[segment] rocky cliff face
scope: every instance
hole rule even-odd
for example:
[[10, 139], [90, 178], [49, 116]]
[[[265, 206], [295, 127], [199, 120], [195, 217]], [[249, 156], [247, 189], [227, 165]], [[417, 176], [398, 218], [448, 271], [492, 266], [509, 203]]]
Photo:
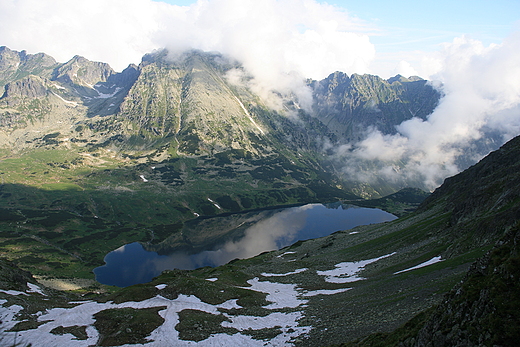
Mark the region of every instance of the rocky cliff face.
[[0, 89], [7, 83], [12, 82], [29, 75], [36, 75], [42, 77], [49, 78], [52, 74], [53, 70], [59, 65], [53, 58], [43, 53], [33, 54], [28, 54], [24, 51], [19, 52], [11, 50], [4, 46], [0, 46]]
[[315, 81], [310, 84], [313, 89], [315, 101], [313, 109], [314, 115], [324, 123], [333, 134], [347, 142], [360, 140], [365, 131], [370, 127], [380, 130], [383, 134], [392, 134], [396, 132], [395, 127], [402, 122], [413, 117], [418, 117], [424, 119], [434, 110], [441, 94], [424, 80], [419, 78], [413, 78], [409, 79], [398, 76], [388, 80], [384, 80], [377, 76], [354, 74], [350, 77], [342, 72], [335, 72], [322, 81]]
[[74, 56], [71, 60], [57, 68], [53, 73], [52, 79], [63, 83], [89, 87], [93, 88], [94, 85], [99, 82], [105, 82], [111, 75], [115, 73], [111, 67], [108, 64], [99, 62], [93, 62], [80, 56]]
[[164, 139], [177, 146], [179, 152], [187, 154], [209, 154], [231, 149], [242, 149], [255, 154], [260, 154], [253, 144], [257, 139], [267, 134], [268, 130], [260, 119], [244, 105], [245, 99], [255, 97], [245, 91], [235, 91], [233, 86], [228, 83], [224, 77], [226, 67], [222, 56], [195, 52], [183, 55], [175, 60], [169, 59], [165, 51], [145, 57], [140, 67], [140, 75], [121, 105], [121, 110], [113, 122], [121, 124], [122, 133], [129, 137], [157, 140]]
[[517, 224], [506, 234], [488, 254], [473, 264], [463, 281], [447, 294], [443, 303], [437, 306], [421, 327], [416, 336], [410, 337], [403, 342], [405, 346], [480, 346], [484, 345], [501, 346], [513, 346], [518, 343], [520, 336], [519, 324], [520, 316], [520, 251], [518, 246], [520, 242], [519, 224]]
[[44, 97], [48, 95], [48, 90], [45, 86], [45, 82], [39, 76], [30, 75], [17, 81], [8, 83], [5, 87], [5, 91], [1, 98], [9, 105], [14, 105], [19, 103], [13, 99], [26, 98], [32, 99]]

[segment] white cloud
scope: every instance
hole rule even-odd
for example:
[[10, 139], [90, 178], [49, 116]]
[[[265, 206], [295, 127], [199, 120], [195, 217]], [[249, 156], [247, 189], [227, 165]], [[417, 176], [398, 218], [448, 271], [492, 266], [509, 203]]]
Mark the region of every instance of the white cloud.
[[193, 48], [209, 51], [217, 51], [229, 55], [243, 63], [244, 68], [255, 77], [253, 86], [255, 91], [265, 98], [269, 96], [269, 91], [273, 89], [283, 93], [294, 92], [305, 107], [310, 107], [310, 92], [303, 87], [304, 78], [322, 79], [335, 70], [350, 72], [368, 72], [368, 66], [375, 54], [374, 46], [369, 42], [368, 36], [360, 33], [359, 21], [352, 19], [345, 13], [334, 7], [317, 3], [313, 0], [267, 0], [263, 1], [247, 0], [214, 0], [210, 1], [200, 1], [187, 9], [182, 18], [167, 23], [167, 29], [163, 31], [160, 41], [172, 51], [176, 51]]
[[256, 77], [256, 85], [261, 89], [277, 88], [283, 90], [295, 89], [295, 78], [322, 78], [336, 70], [352, 73], [368, 72], [368, 66], [375, 54], [374, 47], [363, 33], [363, 23], [338, 8], [312, 0], [200, 0], [190, 6], [175, 6], [149, 0], [45, 0], [5, 0], [0, 3], [0, 44], [18, 50], [24, 49], [31, 53], [44, 52], [63, 62], [78, 54], [90, 59], [107, 62], [119, 72], [130, 63], [138, 63], [144, 54], [163, 47], [176, 51], [192, 48], [208, 51], [217, 51], [229, 55], [242, 62], [247, 70]]
[[155, 47], [152, 36], [160, 29], [160, 24], [155, 20], [162, 11], [168, 11], [171, 6], [152, 2], [148, 0], [109, 0], [70, 1], [52, 0], [45, 1], [31, 0], [5, 0], [0, 3], [0, 43], [18, 51], [24, 49], [31, 53], [44, 52], [53, 56], [63, 63], [76, 54], [82, 55], [90, 59], [108, 62], [119, 71], [132, 62], [139, 62], [143, 52], [151, 50]]
[[[397, 126], [397, 135], [384, 135], [376, 130], [369, 131], [364, 140], [354, 145], [350, 145], [348, 153], [338, 148], [335, 155], [345, 163], [345, 172], [358, 180], [370, 181], [379, 176], [396, 181], [420, 179], [428, 188], [432, 189], [439, 185], [445, 177], [453, 175], [465, 167], [457, 166], [457, 161], [461, 155], [475, 155], [469, 159], [477, 160], [488, 153], [468, 151], [475, 148], [475, 142], [492, 133], [501, 135], [503, 142], [519, 134], [520, 130], [520, 31], [512, 35], [500, 45], [495, 44], [486, 47], [480, 42], [463, 36], [456, 38], [428, 60], [433, 79], [441, 82], [444, 95], [435, 111], [425, 120], [413, 118]], [[378, 169], [369, 176], [358, 170], [361, 160], [372, 160], [371, 167]]]
[[414, 69], [410, 63], [404, 60], [401, 60], [397, 65], [393, 72], [395, 72], [391, 75], [395, 75], [399, 74], [405, 77], [416, 76], [418, 76], [418, 72]]
[[45, 52], [63, 63], [77, 54], [92, 60], [107, 62], [117, 71], [122, 71], [129, 63], [139, 63], [143, 55], [156, 49], [167, 48], [175, 54], [188, 49], [199, 49], [205, 51], [217, 51], [237, 59], [254, 78], [249, 84], [253, 91], [260, 95], [274, 108], [281, 108], [280, 99], [271, 97], [273, 89], [285, 94], [296, 94], [302, 108], [310, 109], [312, 99], [310, 91], [304, 84], [304, 78], [320, 79], [337, 70], [349, 73], [369, 73], [368, 67], [375, 55], [375, 48], [363, 32], [366, 28], [362, 22], [336, 7], [319, 3], [315, 0], [200, 0], [189, 6], [175, 6], [149, 0], [45, 0], [5, 0], [0, 3], [0, 44], [18, 50], [26, 50], [30, 53]]

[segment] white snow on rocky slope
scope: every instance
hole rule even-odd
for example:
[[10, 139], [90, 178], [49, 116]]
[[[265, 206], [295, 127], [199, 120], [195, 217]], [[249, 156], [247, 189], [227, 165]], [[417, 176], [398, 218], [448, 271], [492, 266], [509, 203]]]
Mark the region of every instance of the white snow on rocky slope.
[[[94, 326], [96, 313], [109, 309], [133, 308], [140, 309], [158, 307], [166, 307], [159, 314], [164, 320], [163, 324], [153, 331], [146, 339], [150, 341], [146, 346], [154, 347], [171, 346], [193, 346], [195, 341], [180, 340], [179, 333], [175, 328], [179, 322], [179, 313], [187, 309], [196, 310], [216, 315], [223, 315], [228, 319], [220, 324], [224, 327], [237, 329], [238, 333], [232, 334], [218, 333], [196, 343], [197, 346], [221, 346], [225, 345], [256, 346], [291, 346], [293, 340], [310, 332], [313, 326], [300, 326], [299, 322], [303, 317], [308, 298], [319, 295], [332, 295], [347, 291], [353, 288], [323, 289], [307, 291], [293, 284], [262, 281], [257, 277], [247, 281], [247, 285], [244, 289], [265, 293], [268, 304], [263, 307], [273, 312], [265, 316], [259, 316], [231, 314], [225, 310], [241, 309], [235, 298], [218, 305], [207, 304], [194, 295], [181, 295], [172, 300], [159, 295], [139, 302], [127, 302], [116, 304], [112, 302], [100, 303], [91, 301], [75, 302], [76, 306], [72, 308], [55, 308], [36, 313], [38, 321], [42, 323], [37, 328], [18, 332], [18, 336], [25, 342], [36, 346], [60, 346], [83, 347], [95, 345], [100, 337]], [[357, 275], [364, 266], [395, 254], [393, 253], [381, 257], [357, 262], [348, 262], [337, 264], [334, 270], [317, 271], [318, 275], [326, 276], [325, 281], [335, 283], [345, 283], [364, 279]], [[13, 327], [18, 323], [16, 316], [23, 308], [17, 305], [8, 306], [8, 300], [0, 300], [0, 319], [8, 329]], [[58, 335], [50, 332], [59, 326], [64, 327], [86, 327], [87, 340], [79, 340], [71, 334]], [[268, 340], [256, 340], [247, 333], [242, 332], [254, 330], [267, 329], [280, 329], [280, 334]], [[265, 276], [278, 277], [301, 273], [309, 269], [304, 268], [281, 274], [262, 274]], [[32, 295], [44, 295], [39, 286], [31, 285], [28, 291]], [[0, 290], [5, 295], [30, 295], [24, 292]], [[168, 285], [160, 284], [155, 287], [159, 290], [165, 289]]]
[[364, 269], [365, 266], [387, 257], [392, 256], [396, 252], [379, 257], [367, 260], [360, 261], [354, 262], [343, 262], [335, 265], [335, 269], [322, 271], [317, 271], [317, 275], [325, 276], [325, 281], [331, 283], [348, 283], [357, 281], [365, 279], [362, 277], [358, 276], [359, 272]]
[[409, 271], [428, 266], [441, 261], [441, 256], [437, 256], [427, 261], [410, 268], [399, 271], [394, 273], [394, 274], [398, 274]]

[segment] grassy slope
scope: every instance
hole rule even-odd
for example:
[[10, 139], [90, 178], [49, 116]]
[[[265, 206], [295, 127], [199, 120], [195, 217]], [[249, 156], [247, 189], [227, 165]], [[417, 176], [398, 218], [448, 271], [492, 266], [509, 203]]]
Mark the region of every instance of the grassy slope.
[[[474, 261], [485, 254], [513, 227], [518, 219], [518, 163], [515, 159], [520, 151], [520, 139], [516, 139], [469, 170], [449, 180], [421, 206], [418, 212], [392, 222], [376, 225], [359, 227], [348, 231], [339, 232], [324, 238], [301, 242], [282, 250], [263, 254], [254, 258], [236, 261], [213, 269], [206, 268], [193, 271], [174, 272], [160, 276], [150, 284], [123, 289], [114, 297], [123, 301], [144, 293], [155, 284], [166, 283], [177, 292], [196, 295], [206, 302], [220, 302], [230, 298], [241, 298], [244, 294], [232, 289], [263, 273], [285, 273], [304, 268], [311, 269], [297, 274], [267, 280], [295, 284], [307, 290], [353, 287], [349, 291], [333, 295], [312, 297], [304, 311], [306, 318], [299, 322], [303, 325], [312, 325], [313, 329], [308, 337], [299, 341], [298, 345], [327, 345], [355, 339], [376, 331], [385, 333], [397, 328], [421, 312], [425, 312], [406, 325], [407, 329], [417, 332], [416, 323], [424, 320], [431, 311], [425, 311], [442, 301], [446, 293], [463, 278]], [[393, 253], [395, 254], [368, 265], [361, 274], [366, 280], [344, 285], [325, 282], [314, 270], [329, 270], [340, 262], [365, 260]], [[411, 271], [394, 274], [440, 255], [443, 261]], [[391, 342], [384, 333], [370, 337], [362, 342], [370, 346], [374, 340], [382, 346]], [[220, 280], [209, 286], [196, 286], [198, 280], [217, 276]], [[246, 309], [259, 313], [258, 304], [245, 302]], [[500, 255], [509, 252], [502, 250], [492, 252], [494, 261], [500, 262]], [[503, 264], [507, 267], [516, 264], [516, 253], [511, 253], [513, 258]], [[476, 287], [493, 282], [492, 278], [481, 283], [472, 275]], [[498, 292], [498, 300], [505, 300]], [[403, 334], [409, 338], [409, 331]], [[294, 252], [281, 257], [286, 252]]]
[[317, 170], [308, 168], [302, 159], [292, 162], [282, 155], [263, 158], [244, 157], [241, 151], [228, 151], [211, 156], [163, 158], [157, 151], [129, 156], [117, 157], [107, 150], [84, 151], [73, 146], [66, 151], [62, 146], [53, 145], [5, 157], [0, 161], [0, 176], [2, 180], [0, 187], [0, 254], [35, 274], [68, 277], [93, 278], [92, 269], [102, 264], [104, 255], [124, 244], [134, 242], [157, 243], [180, 231], [184, 222], [199, 215], [207, 216], [271, 206], [323, 201], [335, 198], [351, 198], [352, 196], [332, 186], [331, 177]]
[[374, 334], [345, 346], [411, 346], [432, 344], [445, 346], [466, 345], [496, 345], [511, 346], [516, 344], [519, 337], [519, 304], [518, 300], [520, 288], [519, 276], [520, 270], [518, 243], [519, 233], [520, 207], [519, 178], [520, 166], [518, 155], [520, 151], [520, 139], [516, 138], [511, 141], [470, 169], [450, 179], [426, 201], [423, 210], [440, 198], [444, 198], [447, 208], [452, 211], [448, 225], [452, 232], [452, 242], [447, 251], [451, 254], [467, 251], [476, 245], [490, 244], [495, 246], [473, 264], [461, 283], [456, 286], [444, 296], [439, 304], [428, 310], [421, 313], [390, 334]]
[[[427, 324], [431, 312], [442, 313], [443, 309], [424, 311], [443, 302], [445, 294], [464, 277], [473, 262], [491, 249], [499, 239], [505, 237], [504, 242], [488, 256], [492, 264], [484, 274], [490, 276], [483, 280], [479, 271], [470, 271], [468, 284], [462, 286], [462, 291], [467, 293], [458, 301], [471, 303], [475, 296], [487, 307], [498, 307], [501, 315], [490, 315], [480, 324], [498, 341], [496, 331], [507, 336], [509, 330], [499, 331], [496, 324], [498, 317], [516, 321], [507, 304], [516, 292], [517, 252], [513, 242], [517, 237], [519, 205], [518, 154], [520, 150], [520, 139], [515, 139], [467, 171], [450, 179], [424, 202], [417, 212], [391, 222], [342, 231], [323, 238], [297, 243], [280, 251], [268, 252], [250, 259], [238, 260], [216, 268], [204, 268], [192, 271], [169, 271], [146, 284], [132, 286], [102, 297], [97, 296], [98, 300], [119, 302], [138, 301], [154, 297], [159, 291], [155, 286], [159, 284], [168, 285], [160, 294], [172, 299], [181, 294], [194, 295], [209, 304], [219, 304], [231, 299], [236, 299], [241, 308], [233, 314], [264, 316], [271, 312], [265, 308], [266, 294], [247, 289], [247, 280], [257, 277], [262, 281], [294, 284], [303, 291], [353, 288], [342, 293], [309, 297], [305, 307], [290, 308], [288, 312], [300, 311], [304, 315], [299, 324], [312, 326], [310, 333], [294, 341], [298, 345], [307, 346], [336, 344], [357, 339], [374, 332], [379, 334], [357, 342], [363, 345], [389, 345], [393, 340], [395, 344], [421, 330], [422, 341], [431, 341], [437, 331], [446, 332], [442, 326], [453, 327], [449, 320], [435, 319]], [[185, 310], [179, 315], [180, 320], [176, 328], [184, 340], [200, 341], [214, 333], [223, 332], [222, 315], [208, 315], [196, 310]], [[372, 259], [387, 256], [366, 266], [360, 274], [365, 280], [343, 284], [326, 282], [317, 272], [332, 269], [339, 263]], [[128, 326], [125, 315], [156, 316], [155, 310], [115, 311], [101, 313], [97, 322], [105, 337]], [[442, 256], [441, 262], [414, 270], [398, 273], [436, 257]], [[252, 332], [259, 338], [269, 338], [280, 333], [275, 329]], [[135, 333], [115, 342], [140, 341], [144, 333]], [[489, 300], [481, 295], [496, 282], [506, 295], [499, 290], [492, 289]], [[413, 318], [397, 336], [387, 334]], [[197, 326], [199, 319], [212, 322], [201, 331]], [[278, 277], [266, 277], [265, 273], [291, 273], [295, 274]], [[105, 321], [112, 316], [119, 318], [108, 326], [103, 326]], [[461, 332], [471, 331], [470, 327], [453, 331], [450, 338]], [[161, 324], [160, 320], [155, 321], [147, 330]], [[207, 282], [211, 278], [219, 278], [214, 282]], [[31, 327], [19, 326], [20, 331]], [[457, 296], [457, 290], [449, 295]]]

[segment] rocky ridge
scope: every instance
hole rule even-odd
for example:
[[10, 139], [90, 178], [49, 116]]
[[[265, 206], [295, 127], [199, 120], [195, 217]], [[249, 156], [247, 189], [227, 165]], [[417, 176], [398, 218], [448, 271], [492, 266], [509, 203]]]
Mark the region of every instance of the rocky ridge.
[[335, 136], [348, 142], [359, 141], [368, 128], [376, 129], [385, 134], [394, 134], [396, 131], [395, 127], [404, 121], [413, 117], [424, 119], [434, 110], [440, 98], [440, 93], [425, 80], [418, 77], [405, 78], [399, 75], [387, 80], [371, 75], [362, 75], [354, 74], [350, 76], [341, 72], [335, 72], [322, 81], [314, 81], [310, 84], [313, 90], [315, 101], [313, 108], [315, 116], [322, 121]]

